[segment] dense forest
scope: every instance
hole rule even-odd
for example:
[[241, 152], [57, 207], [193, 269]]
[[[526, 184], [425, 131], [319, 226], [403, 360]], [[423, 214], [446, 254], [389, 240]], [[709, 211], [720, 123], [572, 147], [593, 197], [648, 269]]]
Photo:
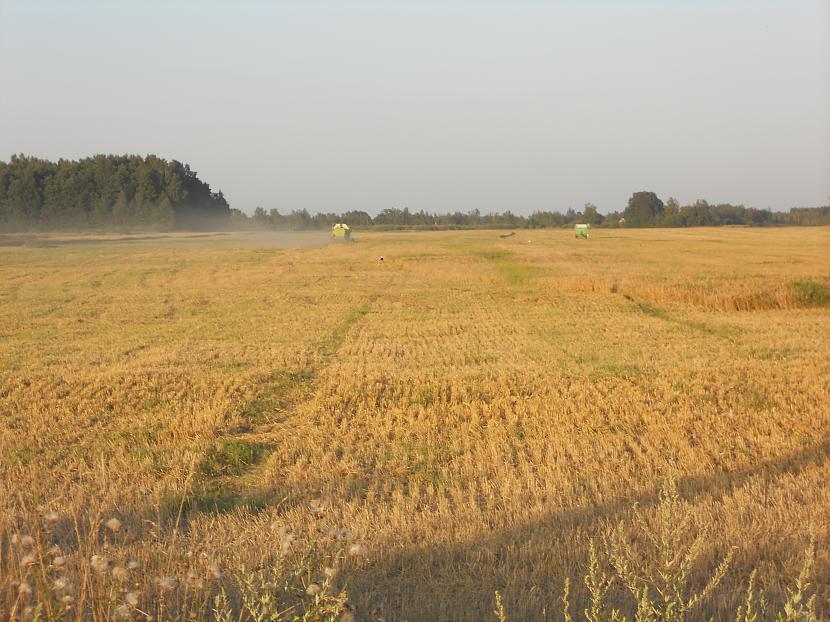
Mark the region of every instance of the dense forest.
[[566, 227], [578, 222], [601, 227], [671, 227], [737, 225], [830, 225], [830, 207], [794, 208], [785, 213], [728, 204], [711, 204], [703, 200], [682, 207], [673, 197], [664, 202], [653, 192], [635, 192], [624, 210], [602, 216], [590, 202], [579, 211], [538, 211], [528, 216], [517, 215], [509, 211], [482, 214], [479, 210], [439, 214], [390, 207], [373, 216], [363, 210], [312, 214], [305, 210], [295, 210], [286, 214], [258, 207], [251, 216], [237, 209], [231, 209], [221, 191], [215, 192], [185, 164], [156, 157], [99, 155], [77, 161], [61, 160], [56, 162], [20, 155], [0, 164], [0, 231], [112, 229], [259, 229], [292, 230], [326, 229], [336, 222], [344, 222], [355, 228], [401, 229], [406, 228], [442, 229], [447, 228], [545, 228]]
[[422, 211], [412, 212], [408, 209], [387, 208], [374, 217], [364, 211], [349, 211], [341, 214], [333, 213], [311, 214], [304, 209], [282, 214], [277, 210], [258, 207], [251, 217], [236, 209], [231, 209], [231, 221], [237, 229], [262, 229], [293, 230], [324, 229], [339, 221], [357, 228], [404, 229], [412, 228], [435, 229], [458, 228], [552, 228], [570, 226], [578, 222], [601, 227], [673, 227], [739, 225], [830, 225], [830, 207], [794, 208], [787, 212], [775, 212], [729, 204], [711, 204], [701, 199], [690, 205], [682, 206], [672, 197], [665, 204], [652, 192], [637, 192], [632, 195], [625, 210], [607, 215], [601, 215], [593, 204], [587, 203], [580, 212], [570, 209], [563, 213], [552, 211], [538, 211], [528, 216], [515, 215], [510, 211], [482, 214], [477, 210], [444, 214], [433, 214]]
[[60, 159], [57, 163], [21, 155], [12, 157], [8, 163], [0, 161], [0, 230], [116, 229], [121, 228], [171, 229], [211, 229], [228, 227], [230, 208], [221, 191], [216, 193], [185, 164], [155, 157], [99, 155], [76, 161]]

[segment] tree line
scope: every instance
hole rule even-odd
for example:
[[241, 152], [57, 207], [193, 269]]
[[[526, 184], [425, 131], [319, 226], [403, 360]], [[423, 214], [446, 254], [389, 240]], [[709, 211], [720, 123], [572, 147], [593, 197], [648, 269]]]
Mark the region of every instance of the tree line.
[[755, 226], [774, 225], [830, 225], [830, 206], [811, 208], [793, 208], [787, 212], [776, 212], [725, 203], [711, 204], [703, 199], [682, 207], [675, 198], [670, 198], [664, 203], [655, 193], [644, 191], [633, 194], [624, 210], [605, 215], [599, 213], [595, 205], [588, 203], [579, 211], [570, 209], [563, 213], [555, 211], [537, 211], [528, 216], [518, 215], [508, 211], [483, 214], [478, 210], [440, 214], [434, 214], [423, 211], [412, 212], [407, 208], [386, 208], [374, 217], [364, 211], [349, 211], [342, 213], [323, 213], [311, 214], [306, 210], [297, 210], [284, 214], [275, 209], [266, 210], [259, 206], [250, 216], [236, 209], [231, 209], [231, 221], [234, 227], [240, 229], [307, 230], [328, 228], [335, 223], [345, 223], [354, 228], [400, 229], [495, 228], [552, 228], [572, 226], [581, 223], [602, 227], [673, 227], [743, 225]]
[[603, 215], [589, 202], [580, 211], [537, 211], [527, 216], [518, 215], [509, 210], [484, 214], [477, 210], [439, 214], [390, 207], [373, 216], [366, 211], [326, 212], [311, 214], [306, 210], [295, 210], [284, 214], [275, 209], [256, 208], [252, 215], [231, 208], [221, 191], [215, 192], [186, 164], [153, 156], [100, 155], [75, 161], [62, 159], [57, 162], [15, 154], [8, 163], [0, 161], [0, 230], [166, 229], [309, 230], [330, 228], [332, 224], [342, 222], [356, 228], [401, 229], [494, 228], [556, 228], [581, 223], [602, 227], [672, 227], [738, 225], [830, 225], [830, 207], [793, 208], [787, 212], [775, 212], [725, 203], [711, 204], [703, 200], [684, 206], [671, 197], [665, 203], [653, 192], [634, 192], [624, 210]]
[[62, 159], [57, 162], [15, 154], [8, 163], [0, 161], [0, 230], [30, 230], [147, 228], [160, 229], [199, 229], [228, 228], [230, 208], [221, 191], [215, 193], [188, 165], [150, 155], [143, 157], [132, 155], [100, 155], [75, 161]]

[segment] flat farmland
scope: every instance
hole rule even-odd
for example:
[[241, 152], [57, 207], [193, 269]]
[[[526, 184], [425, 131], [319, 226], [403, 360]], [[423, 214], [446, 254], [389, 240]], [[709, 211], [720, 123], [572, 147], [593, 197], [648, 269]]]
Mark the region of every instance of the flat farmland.
[[[594, 567], [610, 578], [607, 602], [633, 617], [636, 604], [630, 585], [655, 587], [676, 553], [693, 548], [686, 579], [690, 593], [702, 590], [723, 559], [730, 561], [717, 585], [689, 610], [688, 619], [734, 619], [750, 578], [775, 607], [785, 602], [807, 557], [815, 557], [806, 575], [819, 613], [827, 616], [830, 580], [830, 231], [826, 228], [722, 228], [669, 230], [598, 229], [582, 241], [566, 230], [531, 230], [503, 239], [499, 231], [357, 232], [353, 243], [336, 244], [319, 234], [259, 234], [5, 238], [0, 253], [0, 613], [13, 619], [37, 604], [54, 619], [222, 619], [223, 606], [237, 618], [254, 617], [244, 592], [254, 572], [291, 586], [285, 605], [306, 612], [321, 588], [335, 620], [493, 620], [497, 591], [508, 620], [561, 620], [563, 587], [569, 578], [571, 613], [580, 620], [591, 596], [583, 578]], [[621, 562], [630, 544], [629, 575]]]

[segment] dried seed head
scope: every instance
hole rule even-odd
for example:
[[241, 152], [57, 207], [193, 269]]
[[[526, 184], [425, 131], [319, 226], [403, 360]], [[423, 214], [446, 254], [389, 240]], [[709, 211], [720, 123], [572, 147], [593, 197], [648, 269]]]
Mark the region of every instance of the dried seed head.
[[107, 557], [96, 555], [91, 556], [90, 565], [94, 571], [100, 573], [105, 573], [109, 569], [109, 565], [110, 561]]
[[52, 566], [56, 568], [60, 568], [64, 566], [66, 562], [66, 558], [62, 556], [57, 556], [53, 558], [52, 562]]
[[290, 533], [289, 532], [286, 526], [278, 521], [274, 521], [271, 525], [271, 530], [277, 534], [279, 538], [283, 538]]
[[114, 533], [118, 532], [121, 528], [122, 524], [120, 520], [115, 517], [113, 517], [105, 522], [105, 527], [109, 530]]
[[295, 535], [288, 533], [283, 538], [281, 544], [281, 551], [284, 555], [290, 552], [294, 545], [296, 540]]
[[44, 514], [44, 519], [47, 525], [52, 525], [56, 523], [60, 520], [60, 515], [55, 511], [49, 511]]
[[113, 567], [111, 572], [114, 579], [120, 582], [124, 582], [128, 580], [129, 576], [129, 571], [121, 565]]
[[20, 545], [26, 548], [30, 548], [34, 546], [35, 542], [33, 537], [29, 535], [24, 535], [20, 537]]
[[135, 560], [130, 560], [127, 564], [127, 569], [132, 570], [137, 570], [141, 567], [139, 562]]
[[171, 577], [164, 577], [158, 581], [159, 588], [165, 591], [171, 591], [175, 589], [177, 584], [175, 578]]
[[352, 544], [349, 549], [349, 555], [354, 558], [365, 557], [366, 555], [366, 548], [359, 544]]
[[210, 576], [215, 579], [220, 579], [222, 575], [221, 571], [218, 565], [214, 563], [215, 564], [211, 564], [208, 570]]
[[20, 560], [20, 565], [23, 567], [30, 566], [36, 564], [36, 557], [31, 553], [24, 555]]
[[129, 592], [125, 595], [125, 600], [129, 605], [133, 607], [137, 607], [139, 602], [140, 594], [141, 593], [133, 591]]
[[327, 579], [332, 580], [336, 578], [338, 574], [338, 570], [332, 567], [325, 567], [323, 572]]
[[129, 605], [124, 603], [115, 608], [114, 614], [117, 619], [124, 620], [129, 619], [131, 616], [132, 609]]
[[74, 602], [74, 597], [70, 595], [66, 594], [68, 595], [64, 595], [61, 599], [61, 602], [65, 605], [67, 609], [71, 607], [71, 606]]
[[52, 585], [54, 590], [64, 592], [69, 591], [71, 587], [71, 583], [69, 581], [66, 577], [59, 577], [54, 580]]
[[204, 582], [200, 576], [195, 572], [191, 570], [188, 573], [186, 577], [186, 582], [188, 586], [200, 589], [204, 586]]
[[21, 581], [17, 587], [18, 594], [20, 597], [25, 599], [31, 596], [33, 591], [31, 585], [25, 581]]
[[315, 583], [310, 583], [306, 590], [306, 594], [310, 596], [317, 596], [322, 591], [319, 585]]

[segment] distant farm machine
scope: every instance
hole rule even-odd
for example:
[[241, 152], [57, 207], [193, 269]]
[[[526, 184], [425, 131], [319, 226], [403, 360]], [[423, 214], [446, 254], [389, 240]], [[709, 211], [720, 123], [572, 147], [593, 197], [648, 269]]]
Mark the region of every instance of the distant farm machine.
[[589, 239], [589, 224], [575, 224], [574, 230], [575, 238], [579, 239], [580, 238]]
[[343, 241], [351, 241], [351, 229], [347, 224], [343, 223], [337, 223], [332, 226], [331, 235], [334, 240]]

